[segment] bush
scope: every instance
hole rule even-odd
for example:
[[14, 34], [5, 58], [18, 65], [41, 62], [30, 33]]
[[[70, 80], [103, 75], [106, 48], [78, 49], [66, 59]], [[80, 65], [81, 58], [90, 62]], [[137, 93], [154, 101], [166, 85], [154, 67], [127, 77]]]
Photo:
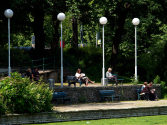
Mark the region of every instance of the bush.
[[0, 95], [0, 115], [5, 114], [6, 108], [6, 106], [3, 101], [3, 97], [4, 96]]
[[7, 77], [3, 80], [1, 81], [0, 88], [0, 96], [1, 94], [4, 98], [3, 97], [3, 102], [6, 102], [6, 106], [8, 111], [12, 113], [32, 113], [46, 111], [50, 111], [52, 106], [51, 103], [52, 95], [52, 91], [50, 91], [48, 87], [41, 81], [37, 84], [33, 82], [31, 82], [29, 78], [22, 78], [20, 74], [16, 72], [11, 74], [11, 77]]
[[160, 82], [161, 86], [161, 93], [163, 98], [165, 95], [165, 89], [166, 91], [165, 86], [165, 82], [163, 81]]
[[153, 81], [154, 84], [160, 84], [161, 80], [160, 82], [160, 77], [157, 75]]

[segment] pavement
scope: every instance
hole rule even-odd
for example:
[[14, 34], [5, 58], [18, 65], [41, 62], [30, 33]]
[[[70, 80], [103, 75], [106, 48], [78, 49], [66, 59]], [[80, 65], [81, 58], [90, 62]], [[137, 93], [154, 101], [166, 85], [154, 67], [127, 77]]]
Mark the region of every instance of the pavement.
[[129, 101], [113, 102], [97, 103], [78, 104], [66, 105], [62, 105], [54, 106], [53, 109], [54, 111], [59, 112], [72, 112], [70, 111], [75, 112], [80, 111], [99, 110], [116, 109], [130, 109], [134, 108], [151, 107], [158, 107], [167, 106], [167, 100], [150, 101], [140, 100], [138, 101]]

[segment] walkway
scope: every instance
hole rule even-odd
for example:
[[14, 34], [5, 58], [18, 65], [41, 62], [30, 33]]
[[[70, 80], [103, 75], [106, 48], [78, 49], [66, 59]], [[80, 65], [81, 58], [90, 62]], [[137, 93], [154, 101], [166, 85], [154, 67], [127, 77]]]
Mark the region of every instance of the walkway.
[[80, 111], [99, 110], [120, 109], [131, 109], [135, 108], [152, 107], [156, 107], [167, 106], [167, 100], [151, 101], [146, 101], [143, 100], [139, 101], [126, 101], [116, 102], [110, 103], [112, 102], [101, 103], [97, 103], [81, 104], [68, 105], [54, 106], [54, 111], [61, 112], [73, 112]]

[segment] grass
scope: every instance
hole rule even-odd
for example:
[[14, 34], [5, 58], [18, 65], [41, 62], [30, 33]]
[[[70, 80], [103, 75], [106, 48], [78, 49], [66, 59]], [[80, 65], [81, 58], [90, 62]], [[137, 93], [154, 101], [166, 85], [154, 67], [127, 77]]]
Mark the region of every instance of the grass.
[[[167, 125], [167, 115], [159, 115], [157, 116], [152, 116], [136, 117], [120, 118], [109, 119], [93, 120], [76, 121], [64, 122], [49, 123], [47, 124], [45, 122], [45, 125], [163, 125]], [[32, 124], [35, 125], [41, 125], [39, 124]]]

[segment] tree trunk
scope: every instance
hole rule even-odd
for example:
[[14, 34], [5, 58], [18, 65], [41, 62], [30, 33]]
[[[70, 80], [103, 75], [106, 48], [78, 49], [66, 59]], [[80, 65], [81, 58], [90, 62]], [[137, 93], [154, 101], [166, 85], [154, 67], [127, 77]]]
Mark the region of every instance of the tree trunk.
[[119, 48], [119, 44], [120, 44], [122, 40], [122, 36], [124, 32], [124, 26], [128, 11], [128, 9], [130, 5], [130, 3], [127, 7], [126, 9], [126, 7], [124, 8], [123, 6], [119, 5], [116, 11], [117, 17], [116, 21], [115, 19], [116, 23], [114, 23], [118, 25], [116, 26], [117, 28], [115, 31], [115, 35], [113, 39], [112, 52], [111, 58], [110, 60], [110, 64], [112, 68], [113, 66], [113, 71], [117, 63], [117, 59]]
[[73, 36], [72, 41], [72, 47], [77, 48], [78, 48], [78, 29], [77, 18], [73, 17], [72, 20]]
[[40, 55], [43, 55], [43, 53], [45, 45], [44, 44], [45, 40], [44, 27], [43, 29], [44, 21], [44, 13], [43, 6], [41, 4], [44, 4], [42, 3], [39, 5], [39, 2], [37, 5], [37, 2], [34, 6], [33, 12], [34, 20], [33, 27], [35, 38], [35, 50], [38, 52], [40, 52]]
[[53, 18], [52, 16], [54, 30], [53, 36], [53, 40], [51, 44], [51, 49], [56, 50], [59, 46], [59, 40], [60, 36], [59, 31], [59, 27], [60, 21], [57, 20], [57, 14], [53, 14]]

